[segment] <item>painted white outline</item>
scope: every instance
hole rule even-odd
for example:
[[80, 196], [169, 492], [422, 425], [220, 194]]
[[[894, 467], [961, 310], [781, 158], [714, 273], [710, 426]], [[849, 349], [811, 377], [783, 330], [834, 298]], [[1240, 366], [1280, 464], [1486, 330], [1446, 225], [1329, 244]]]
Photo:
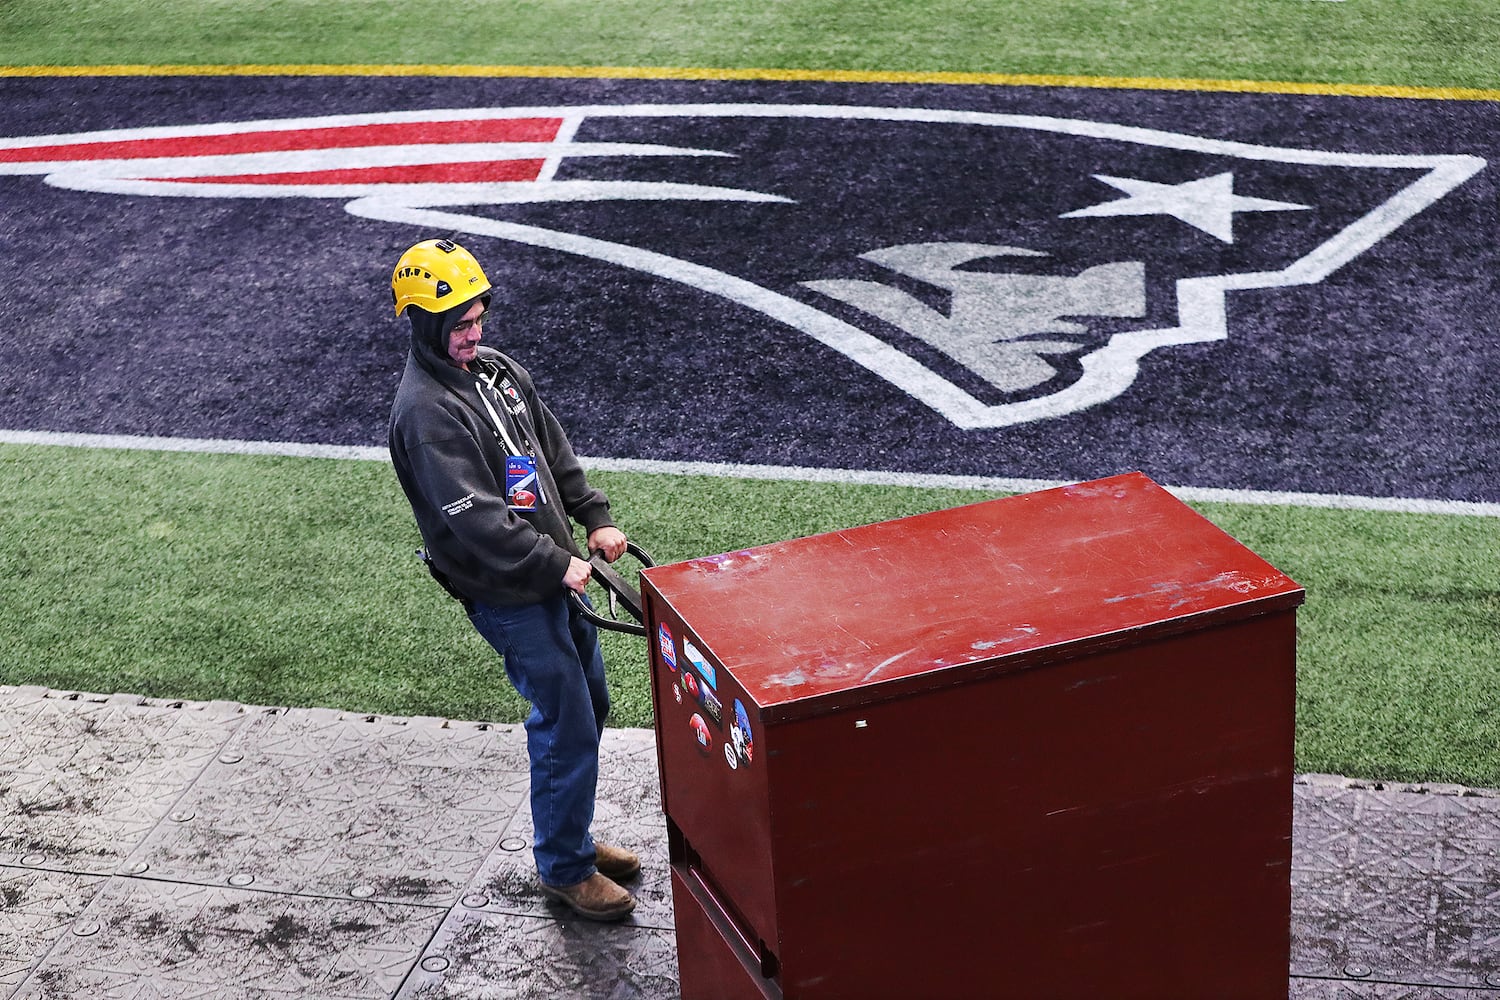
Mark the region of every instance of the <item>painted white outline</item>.
[[746, 190], [664, 182], [610, 181], [554, 181], [550, 182], [321, 184], [317, 185], [271, 184], [257, 185], [99, 177], [73, 174], [50, 175], [47, 179], [54, 186], [82, 191], [142, 196], [292, 198], [393, 199], [399, 204], [436, 202], [441, 203], [488, 204], [636, 200], [788, 202], [784, 197]]
[[[575, 147], [586, 144], [574, 143], [574, 136], [583, 122], [582, 116], [572, 115], [565, 117], [553, 142], [556, 151], [550, 151], [543, 168], [538, 177], [539, 182], [550, 182], [554, 180], [557, 170], [567, 155], [572, 155], [571, 150], [564, 154], [564, 149], [570, 145]], [[708, 151], [696, 151], [704, 154]]]
[[[647, 460], [580, 456], [580, 461], [591, 470], [629, 473], [871, 485], [963, 489], [1008, 493], [1025, 493], [1067, 485], [1075, 481], [910, 473], [754, 464]], [[11, 444], [189, 453], [229, 454], [389, 462], [389, 451], [384, 447], [285, 442], [134, 436], [38, 431], [0, 430], [0, 444]], [[1262, 506], [1277, 506], [1500, 518], [1500, 503], [1195, 487], [1165, 486], [1167, 490], [1184, 501], [1220, 502]]]
[[[1138, 377], [1141, 358], [1157, 348], [1227, 339], [1226, 291], [1293, 286], [1319, 282], [1486, 166], [1485, 159], [1467, 155], [1358, 154], [1264, 146], [1087, 120], [935, 109], [813, 105], [688, 104], [680, 105], [598, 105], [456, 109], [234, 123], [214, 127], [217, 134], [406, 122], [535, 117], [563, 118], [571, 134], [588, 117], [683, 118], [789, 118], [881, 121], [1025, 129], [1259, 161], [1321, 166], [1420, 169], [1427, 172], [1301, 258], [1281, 270], [1184, 278], [1177, 282], [1178, 326], [1122, 333], [1081, 358], [1082, 378], [1057, 393], [1025, 401], [988, 405], [887, 343], [810, 305], [717, 270], [647, 250], [578, 235], [458, 213], [434, 211], [433, 206], [591, 198], [684, 198], [743, 200], [787, 200], [761, 193], [650, 184], [619, 188], [603, 182], [572, 190], [553, 180], [529, 184], [275, 186], [167, 184], [101, 171], [102, 161], [0, 164], [2, 173], [45, 173], [47, 183], [120, 193], [230, 197], [301, 196], [354, 198], [346, 210], [362, 217], [489, 236], [592, 258], [679, 282], [759, 311], [839, 352], [928, 405], [961, 429], [993, 428], [1061, 416], [1097, 405], [1123, 393]], [[0, 148], [200, 135], [204, 126], [138, 129], [0, 140]]]

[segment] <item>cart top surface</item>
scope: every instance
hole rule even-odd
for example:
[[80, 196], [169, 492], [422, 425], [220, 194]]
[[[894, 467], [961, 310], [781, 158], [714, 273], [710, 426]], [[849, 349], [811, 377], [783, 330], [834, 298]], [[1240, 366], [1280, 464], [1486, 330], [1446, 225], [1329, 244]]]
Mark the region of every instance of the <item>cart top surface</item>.
[[666, 602], [762, 709], [812, 699], [890, 696], [892, 685], [903, 689], [955, 682], [954, 670], [1021, 668], [1044, 656], [1073, 655], [1120, 642], [1123, 634], [1135, 642], [1298, 606], [1304, 595], [1300, 586], [1139, 472], [656, 567], [642, 574], [645, 592]]

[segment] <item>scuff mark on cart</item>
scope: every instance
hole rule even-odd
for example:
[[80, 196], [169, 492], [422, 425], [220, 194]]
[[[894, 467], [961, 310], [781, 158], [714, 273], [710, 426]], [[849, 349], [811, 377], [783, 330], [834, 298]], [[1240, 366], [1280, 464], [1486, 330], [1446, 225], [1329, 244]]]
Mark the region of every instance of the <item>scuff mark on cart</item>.
[[874, 667], [861, 679], [861, 684], [869, 681], [887, 667], [908, 655], [916, 651], [916, 646], [889, 657], [878, 664]]

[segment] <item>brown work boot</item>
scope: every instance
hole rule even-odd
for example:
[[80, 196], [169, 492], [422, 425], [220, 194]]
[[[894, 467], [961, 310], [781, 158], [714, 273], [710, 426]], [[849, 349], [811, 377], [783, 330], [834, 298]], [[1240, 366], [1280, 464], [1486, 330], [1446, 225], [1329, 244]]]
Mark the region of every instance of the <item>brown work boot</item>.
[[636, 876], [640, 871], [640, 862], [637, 855], [625, 849], [596, 841], [595, 846], [596, 853], [595, 866], [600, 873], [617, 882], [623, 882]]
[[565, 904], [584, 917], [600, 921], [613, 921], [622, 919], [630, 914], [635, 906], [635, 899], [631, 894], [600, 873], [596, 872], [583, 881], [574, 885], [562, 887], [539, 883], [543, 894]]

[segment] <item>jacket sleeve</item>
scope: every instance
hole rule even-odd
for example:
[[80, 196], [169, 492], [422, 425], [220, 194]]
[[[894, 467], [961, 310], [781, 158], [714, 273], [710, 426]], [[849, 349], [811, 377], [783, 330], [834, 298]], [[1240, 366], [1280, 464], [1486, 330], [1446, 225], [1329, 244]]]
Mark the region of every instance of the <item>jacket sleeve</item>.
[[419, 441], [408, 442], [407, 452], [414, 487], [421, 497], [436, 531], [449, 535], [456, 544], [441, 548], [460, 565], [441, 568], [451, 576], [489, 581], [501, 589], [535, 587], [538, 581], [561, 583], [572, 555], [507, 508], [500, 483], [471, 430], [450, 413], [438, 426], [428, 426]]

